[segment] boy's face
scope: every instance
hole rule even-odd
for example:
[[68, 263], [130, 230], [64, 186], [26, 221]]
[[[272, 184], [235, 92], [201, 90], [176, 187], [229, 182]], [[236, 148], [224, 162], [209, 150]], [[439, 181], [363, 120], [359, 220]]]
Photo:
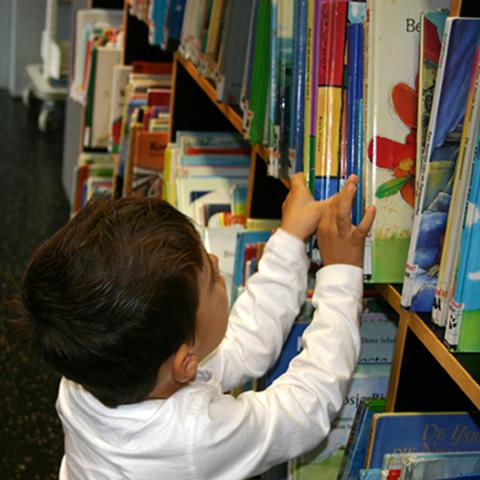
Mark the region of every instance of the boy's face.
[[197, 313], [197, 318], [195, 338], [195, 346], [198, 359], [201, 360], [213, 351], [220, 343], [224, 337], [228, 322], [228, 298], [225, 281], [219, 273], [218, 258], [212, 254], [205, 254], [204, 267], [200, 277], [200, 292], [199, 307]]

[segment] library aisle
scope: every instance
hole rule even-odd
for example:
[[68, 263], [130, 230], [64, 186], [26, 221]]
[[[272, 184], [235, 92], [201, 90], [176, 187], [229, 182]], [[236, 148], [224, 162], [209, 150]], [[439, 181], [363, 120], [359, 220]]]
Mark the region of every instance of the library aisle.
[[[12, 275], [18, 279], [26, 262], [35, 248], [68, 220], [69, 206], [61, 184], [62, 152], [63, 133], [58, 131], [47, 136], [38, 132], [34, 111], [28, 112], [20, 100], [13, 100], [6, 91], [0, 90], [0, 252], [0, 281], [3, 301], [12, 292]], [[52, 480], [58, 478], [58, 469], [63, 449], [61, 427], [56, 415], [54, 405], [59, 379], [29, 356], [28, 349], [15, 343], [9, 326], [5, 319], [8, 313], [2, 300], [0, 310], [1, 318], [0, 329], [0, 478], [6, 480]]]

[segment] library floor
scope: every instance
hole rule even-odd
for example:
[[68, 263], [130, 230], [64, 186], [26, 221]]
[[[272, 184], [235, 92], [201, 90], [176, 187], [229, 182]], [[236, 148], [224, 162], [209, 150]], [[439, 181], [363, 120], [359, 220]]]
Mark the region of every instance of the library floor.
[[[0, 90], [0, 281], [2, 300], [13, 292], [12, 277], [19, 277], [27, 260], [36, 247], [67, 221], [69, 208], [61, 183], [63, 133], [59, 131], [46, 135], [39, 133], [36, 126], [35, 109], [28, 111], [21, 101], [12, 99], [6, 91]], [[52, 480], [58, 478], [58, 470], [63, 448], [63, 441], [61, 427], [55, 413], [54, 405], [58, 383], [58, 378], [50, 373], [30, 355], [26, 347], [18, 345], [14, 340], [6, 318], [8, 314], [3, 300], [0, 309], [0, 480]]]

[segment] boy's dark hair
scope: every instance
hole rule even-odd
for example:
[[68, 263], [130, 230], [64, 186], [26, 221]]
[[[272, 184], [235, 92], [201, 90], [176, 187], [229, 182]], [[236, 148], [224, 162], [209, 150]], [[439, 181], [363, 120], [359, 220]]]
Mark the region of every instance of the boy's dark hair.
[[184, 341], [193, 340], [199, 295], [198, 275], [203, 266], [203, 250], [199, 236], [191, 222], [181, 213], [164, 201], [148, 198], [138, 199], [127, 198], [118, 200], [101, 199], [87, 205], [82, 211], [35, 251], [24, 274], [20, 298], [21, 314], [17, 324], [43, 358], [61, 374], [83, 386], [108, 407], [141, 401], [147, 398], [155, 385], [160, 366]]

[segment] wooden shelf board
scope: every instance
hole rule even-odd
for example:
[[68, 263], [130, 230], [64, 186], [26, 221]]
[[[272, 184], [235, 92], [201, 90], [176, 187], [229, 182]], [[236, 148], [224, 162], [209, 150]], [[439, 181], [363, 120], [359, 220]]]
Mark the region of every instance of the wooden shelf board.
[[446, 371], [449, 375], [465, 393], [476, 407], [480, 409], [480, 386], [470, 374], [456, 359], [442, 342], [441, 343], [433, 331], [427, 326], [423, 320], [413, 313], [408, 312], [408, 326], [417, 337]]
[[194, 65], [179, 54], [176, 54], [177, 61], [181, 64], [196, 82], [201, 89], [205, 92], [210, 99], [227, 118], [238, 132], [243, 136], [244, 135], [242, 118], [240, 116], [230, 105], [219, 102], [216, 99], [216, 92], [214, 86], [204, 77], [200, 74]]
[[374, 284], [374, 286], [379, 293], [384, 297], [392, 308], [400, 315], [403, 311], [403, 307], [401, 306], [400, 301], [401, 296], [397, 289], [393, 285], [389, 284]]

